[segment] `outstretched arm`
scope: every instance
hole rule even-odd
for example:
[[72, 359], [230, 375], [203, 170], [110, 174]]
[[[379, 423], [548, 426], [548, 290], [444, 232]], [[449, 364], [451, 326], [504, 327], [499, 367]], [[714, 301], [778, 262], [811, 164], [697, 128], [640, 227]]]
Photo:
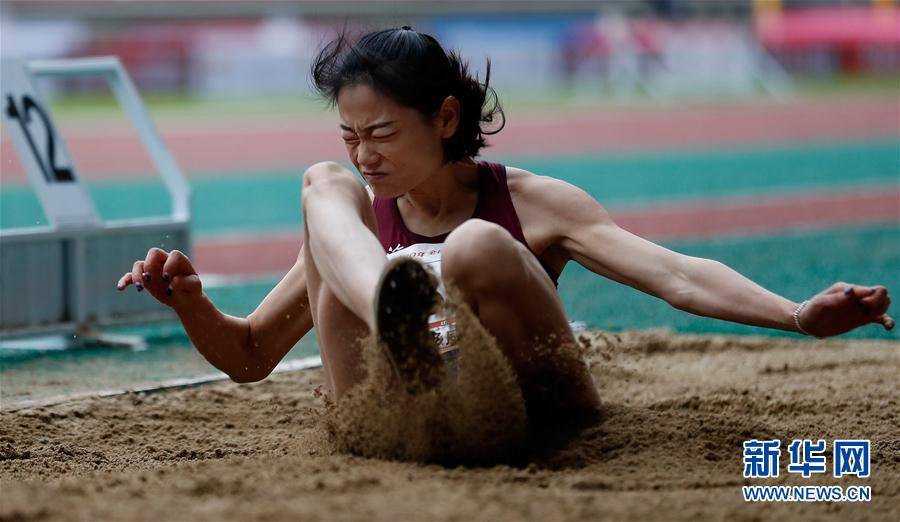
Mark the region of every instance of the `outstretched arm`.
[[158, 248], [150, 249], [145, 260], [135, 262], [132, 272], [126, 274], [118, 281], [118, 290], [124, 290], [131, 284], [138, 284], [154, 297], [175, 310], [193, 344], [210, 363], [237, 382], [253, 382], [265, 378], [289, 351], [313, 326], [308, 300], [302, 246], [301, 252], [292, 268], [253, 312], [245, 318], [232, 316], [219, 311], [202, 289], [200, 279], [187, 256], [178, 251], [166, 252]]
[[[538, 207], [546, 209], [544, 217], [557, 233], [556, 242], [570, 258], [594, 272], [665, 300], [674, 307], [695, 314], [750, 325], [798, 332], [793, 315], [799, 305], [764, 288], [719, 261], [683, 255], [655, 244], [618, 227], [599, 203], [579, 188], [564, 182], [550, 178], [534, 176], [531, 180], [533, 194], [540, 194]], [[837, 335], [869, 323], [879, 323], [887, 329], [893, 328], [894, 321], [886, 313], [890, 300], [884, 286], [867, 287], [838, 283], [811, 298], [798, 317], [804, 332], [821, 337]]]

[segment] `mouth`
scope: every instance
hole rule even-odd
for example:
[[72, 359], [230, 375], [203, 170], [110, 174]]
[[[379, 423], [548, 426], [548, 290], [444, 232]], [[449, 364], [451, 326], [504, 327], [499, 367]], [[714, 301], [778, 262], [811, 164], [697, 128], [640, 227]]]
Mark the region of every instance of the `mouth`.
[[381, 172], [363, 172], [362, 174], [365, 179], [370, 180], [379, 180], [387, 176], [387, 173]]

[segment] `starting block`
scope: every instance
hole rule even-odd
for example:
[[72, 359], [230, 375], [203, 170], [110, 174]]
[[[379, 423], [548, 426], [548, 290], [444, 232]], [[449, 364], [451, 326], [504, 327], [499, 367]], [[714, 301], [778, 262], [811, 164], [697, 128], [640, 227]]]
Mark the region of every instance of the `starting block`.
[[[115, 290], [116, 281], [153, 246], [190, 252], [190, 188], [180, 169], [157, 132], [133, 83], [116, 57], [34, 61], [8, 60], [2, 61], [2, 119], [50, 225], [0, 230], [0, 340], [42, 335], [67, 334], [78, 344], [94, 343], [129, 346], [142, 345], [143, 339], [103, 334], [102, 329], [108, 326], [174, 319], [176, 314], [150, 296]], [[34, 80], [39, 77], [62, 77], [95, 75], [106, 79], [119, 104], [134, 126], [165, 185], [171, 199], [171, 216], [103, 222], [98, 214], [89, 193], [80, 183], [75, 167]]]

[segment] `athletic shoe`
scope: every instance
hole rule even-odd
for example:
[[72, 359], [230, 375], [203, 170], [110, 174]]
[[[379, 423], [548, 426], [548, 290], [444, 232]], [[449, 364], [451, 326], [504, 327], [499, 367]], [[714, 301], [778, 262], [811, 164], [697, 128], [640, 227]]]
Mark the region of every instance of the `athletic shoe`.
[[445, 369], [433, 336], [428, 327], [428, 319], [438, 299], [436, 280], [419, 262], [405, 256], [390, 260], [381, 276], [376, 292], [375, 302], [377, 338], [395, 372], [410, 393], [415, 394], [433, 388], [441, 381]]

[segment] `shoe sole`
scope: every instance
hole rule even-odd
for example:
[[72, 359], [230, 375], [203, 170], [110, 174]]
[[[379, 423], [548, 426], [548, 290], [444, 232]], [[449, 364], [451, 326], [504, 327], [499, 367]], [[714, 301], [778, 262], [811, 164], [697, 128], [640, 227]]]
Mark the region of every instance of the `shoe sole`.
[[420, 262], [405, 257], [391, 260], [382, 275], [375, 298], [377, 338], [395, 372], [410, 393], [415, 394], [435, 386], [443, 377], [443, 363], [433, 336], [428, 327], [428, 320], [438, 296], [434, 279]]

